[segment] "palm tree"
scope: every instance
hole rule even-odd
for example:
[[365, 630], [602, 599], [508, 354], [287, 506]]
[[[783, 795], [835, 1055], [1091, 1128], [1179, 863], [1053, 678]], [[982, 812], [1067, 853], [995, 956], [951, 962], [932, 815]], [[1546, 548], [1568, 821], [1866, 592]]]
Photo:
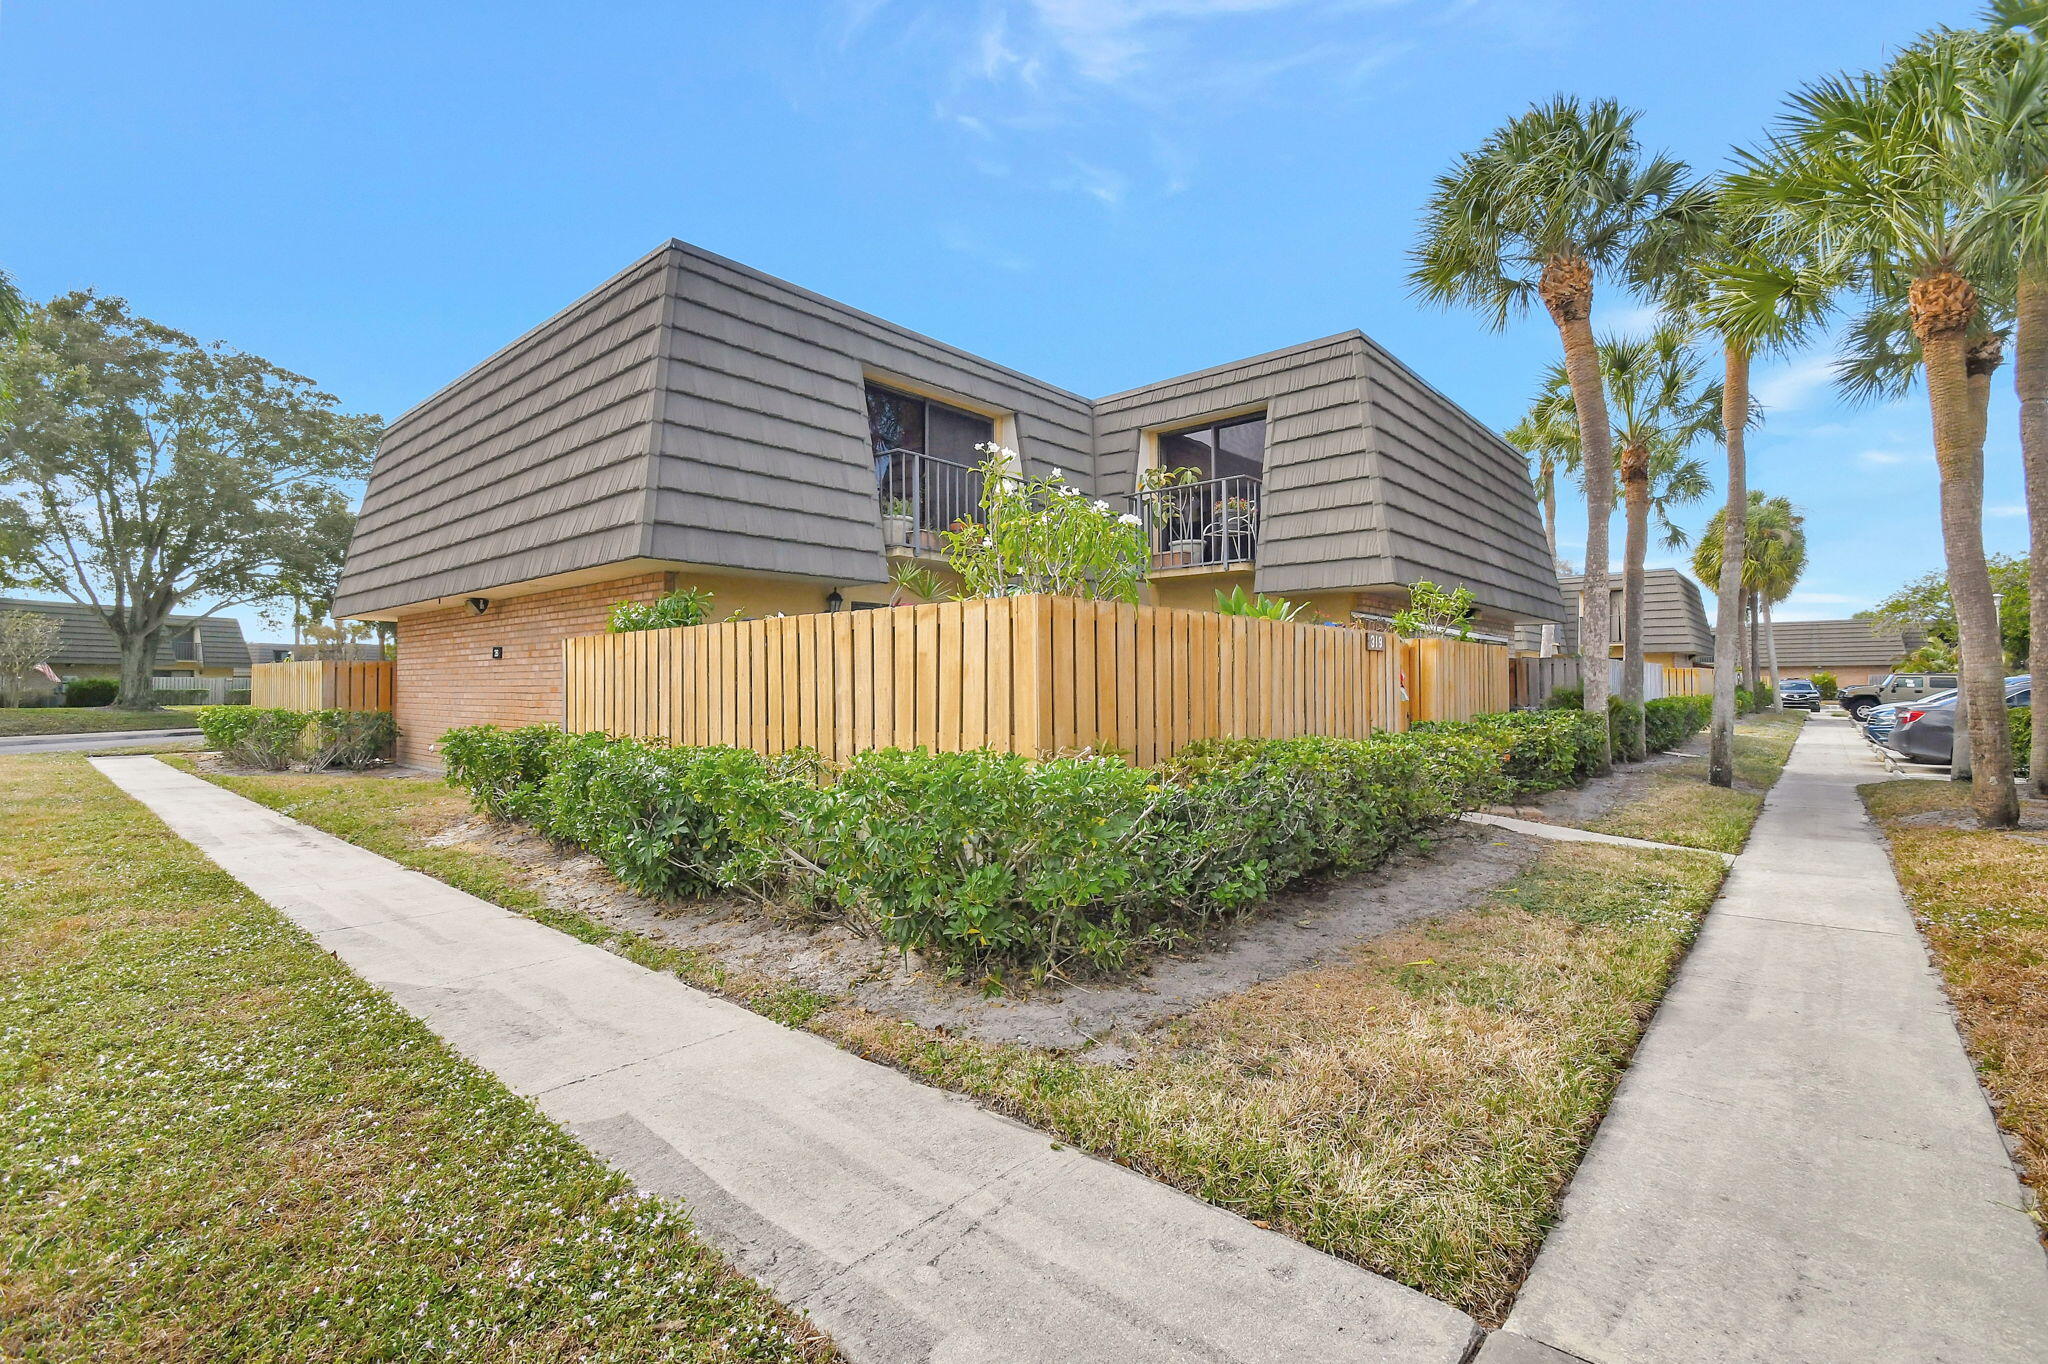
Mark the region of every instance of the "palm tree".
[[1719, 430], [1727, 458], [1726, 500], [1706, 536], [1717, 541], [1712, 572], [1695, 569], [1715, 587], [1717, 656], [1708, 770], [1711, 784], [1733, 787], [1737, 665], [1742, 653], [1745, 594], [1739, 574], [1747, 555], [1747, 429], [1758, 417], [1750, 395], [1753, 360], [1798, 345], [1827, 313], [1847, 271], [1843, 261], [1785, 232], [1776, 217], [1741, 198], [1724, 183], [1701, 191], [1704, 206], [1655, 253], [1644, 253], [1654, 275], [1649, 279], [1667, 310], [1698, 332], [1719, 338], [1722, 354], [1721, 415]]
[[[1773, 497], [1748, 489], [1740, 514], [1749, 530], [1743, 540], [1744, 558], [1733, 562], [1726, 557], [1728, 508], [1718, 508], [1702, 532], [1691, 560], [1695, 574], [1703, 581], [1720, 583], [1719, 591], [1736, 603], [1735, 622], [1716, 634], [1716, 667], [1726, 667], [1732, 682], [1737, 662], [1769, 654], [1773, 690], [1776, 686], [1775, 641], [1768, 636], [1767, 603], [1785, 600], [1804, 573], [1806, 554], [1803, 517], [1784, 497]], [[1753, 688], [1765, 671], [1753, 660], [1748, 667], [1748, 682]], [[1741, 625], [1746, 616], [1749, 627], [1745, 633]]]
[[1962, 687], [1976, 762], [1972, 802], [1984, 827], [2011, 827], [2018, 819], [2009, 733], [2003, 721], [2003, 673], [1997, 621], [1982, 541], [1983, 421], [1973, 417], [1969, 351], [1981, 285], [1992, 281], [2008, 258], [2000, 254], [2001, 209], [1985, 188], [1985, 155], [1955, 133], [1950, 112], [1989, 35], [1945, 32], [1902, 54], [1883, 74], [1833, 77], [1797, 92], [1764, 153], [1745, 153], [1737, 182], [1744, 196], [1775, 209], [1815, 242], [1840, 243], [1853, 252], [1872, 291], [1881, 301], [1903, 295], [1911, 331], [1919, 344], [1941, 483], [1941, 519], [1949, 579], [1962, 635]]
[[[1707, 382], [1682, 330], [1666, 324], [1644, 338], [1611, 338], [1598, 343], [1599, 370], [1610, 401], [1614, 438], [1619, 454], [1619, 489], [1625, 512], [1622, 697], [1640, 705], [1644, 697], [1644, 667], [1641, 643], [1645, 567], [1651, 516], [1661, 523], [1667, 548], [1682, 545], [1687, 537], [1671, 518], [1673, 508], [1705, 498], [1711, 487], [1702, 463], [1685, 455], [1690, 445], [1718, 429], [1720, 385]], [[1565, 441], [1577, 436], [1568, 375], [1561, 364], [1550, 370], [1544, 392], [1531, 412], [1531, 421]]]
[[[2015, 294], [2014, 383], [2020, 406], [2020, 442], [2030, 529], [2029, 580], [2029, 672], [2036, 677], [2048, 676], [2048, 4], [2041, 0], [1994, 0], [1985, 16], [1993, 29], [2011, 39], [2006, 58], [1988, 69], [1989, 98], [1973, 102], [1978, 125], [1995, 145], [2018, 265]], [[2048, 796], [2048, 689], [2036, 687], [2031, 705], [2030, 784], [2037, 795]]]
[[1558, 573], [1569, 573], [1569, 565], [1559, 553], [1557, 527], [1557, 476], [1579, 474], [1581, 455], [1575, 414], [1558, 412], [1546, 393], [1537, 399], [1528, 416], [1504, 433], [1506, 441], [1525, 454], [1539, 498], [1551, 557]]
[[[1608, 565], [1613, 476], [1612, 436], [1590, 319], [1597, 277], [1622, 275], [1655, 223], [1682, 206], [1683, 164], [1665, 156], [1643, 157], [1634, 134], [1637, 115], [1612, 101], [1582, 102], [1562, 95], [1510, 121], [1435, 182], [1409, 277], [1417, 295], [1434, 303], [1471, 305], [1497, 330], [1539, 298], [1558, 329], [1582, 442], [1588, 506], [1583, 638], [1602, 640], [1609, 635]], [[1581, 650], [1585, 709], [1605, 715], [1608, 690], [1606, 660]], [[1612, 761], [1604, 752], [1596, 766], [1604, 772]]]

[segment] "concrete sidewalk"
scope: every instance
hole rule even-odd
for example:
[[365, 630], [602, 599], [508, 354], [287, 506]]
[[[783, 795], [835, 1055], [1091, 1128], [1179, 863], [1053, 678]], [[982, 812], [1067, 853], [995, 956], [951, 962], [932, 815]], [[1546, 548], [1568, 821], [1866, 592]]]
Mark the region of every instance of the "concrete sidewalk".
[[1882, 777], [1847, 721], [1810, 721], [1698, 940], [1640, 1047], [1503, 1332], [1487, 1340], [1484, 1364], [1579, 1360], [1597, 1364], [1716, 1364], [1886, 1360], [1930, 1364], [2037, 1364], [2048, 1359], [2048, 1262], [2025, 1211], [2021, 1189], [1876, 832], [1853, 788]]
[[93, 758], [94, 766], [342, 960], [626, 1172], [645, 1190], [685, 1202], [701, 1233], [790, 1305], [808, 1313], [856, 1362], [1369, 1361], [1459, 1364], [1479, 1334], [1470, 1318], [1448, 1306], [1116, 1166], [1074, 1152], [1036, 1131], [487, 903], [148, 758]]

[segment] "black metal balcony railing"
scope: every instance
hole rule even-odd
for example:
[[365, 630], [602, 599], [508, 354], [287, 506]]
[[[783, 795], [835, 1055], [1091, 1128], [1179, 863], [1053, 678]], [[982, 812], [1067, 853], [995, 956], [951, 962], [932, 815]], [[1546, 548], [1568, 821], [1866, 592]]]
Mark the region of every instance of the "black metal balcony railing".
[[877, 489], [883, 515], [886, 548], [908, 548], [923, 553], [935, 553], [942, 548], [941, 534], [957, 524], [980, 520], [984, 477], [978, 469], [913, 451], [894, 449], [876, 455]]
[[[1226, 566], [1254, 562], [1259, 531], [1261, 479], [1248, 476], [1232, 476], [1113, 497], [1112, 504], [1140, 515], [1155, 569]], [[943, 549], [943, 531], [981, 519], [984, 479], [979, 469], [918, 452], [893, 448], [876, 455], [877, 490], [883, 516], [885, 546], [933, 556]]]
[[1142, 491], [1132, 499], [1145, 525], [1156, 568], [1211, 567], [1254, 562], [1260, 524], [1261, 479], [1249, 476], [1232, 476]]
[[194, 635], [187, 633], [173, 637], [171, 654], [175, 661], [196, 662], [199, 657], [198, 642]]

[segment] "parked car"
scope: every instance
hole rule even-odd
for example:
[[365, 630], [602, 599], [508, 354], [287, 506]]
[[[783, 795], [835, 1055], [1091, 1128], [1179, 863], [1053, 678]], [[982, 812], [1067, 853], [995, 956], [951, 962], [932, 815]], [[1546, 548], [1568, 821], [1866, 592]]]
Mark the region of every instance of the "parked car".
[[1862, 720], [1867, 712], [1876, 706], [1904, 702], [1920, 702], [1928, 699], [1936, 692], [1955, 688], [1958, 680], [1955, 675], [1926, 673], [1891, 673], [1878, 682], [1845, 687], [1838, 689], [1837, 700], [1853, 719]]
[[[1955, 723], [1955, 693], [1951, 692], [1941, 699], [1899, 708], [1898, 724], [1883, 741], [1885, 747], [1911, 761], [1923, 763], [1948, 764], [1953, 758]], [[2029, 675], [2006, 678], [2005, 702], [2008, 709], [2023, 708], [2030, 704], [2031, 688]]]
[[[1883, 743], [1897, 727], [1899, 712], [1908, 708], [1905, 703], [1874, 706], [1864, 711], [1861, 722], [1862, 732], [1874, 742]], [[1923, 707], [1943, 703], [1954, 696], [1953, 689], [1932, 694], [1924, 700], [1912, 704]]]
[[1800, 708], [1817, 712], [1822, 704], [1820, 690], [1812, 681], [1802, 678], [1782, 678], [1779, 685], [1778, 698], [1784, 707]]

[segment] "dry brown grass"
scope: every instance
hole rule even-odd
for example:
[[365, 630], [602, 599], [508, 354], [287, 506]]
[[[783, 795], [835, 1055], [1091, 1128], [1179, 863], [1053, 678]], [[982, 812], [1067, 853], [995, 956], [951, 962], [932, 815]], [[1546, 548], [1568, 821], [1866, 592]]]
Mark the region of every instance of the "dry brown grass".
[[1034, 1049], [963, 1041], [869, 1014], [841, 1011], [822, 1016], [813, 1027], [862, 1053], [980, 1098], [1086, 1148], [1498, 1322], [1541, 1241], [1559, 1197], [1672, 970], [1721, 880], [1721, 866], [1704, 858], [1578, 845], [1551, 850], [1489, 908], [1397, 932], [1360, 946], [1347, 963], [1277, 979], [1202, 1009], [1139, 1045], [1129, 1066], [1110, 1066]]
[[[2048, 802], [2029, 801], [2021, 832], [1991, 832], [1968, 827], [1968, 787], [1948, 782], [1896, 781], [1861, 787], [1865, 800], [1890, 840], [1893, 864], [1944, 977], [1977, 1068], [2007, 1130], [2018, 1136], [2022, 1176], [2039, 1194], [2048, 1190]], [[2047, 1229], [2048, 1222], [2037, 1203], [2034, 1216]]]

